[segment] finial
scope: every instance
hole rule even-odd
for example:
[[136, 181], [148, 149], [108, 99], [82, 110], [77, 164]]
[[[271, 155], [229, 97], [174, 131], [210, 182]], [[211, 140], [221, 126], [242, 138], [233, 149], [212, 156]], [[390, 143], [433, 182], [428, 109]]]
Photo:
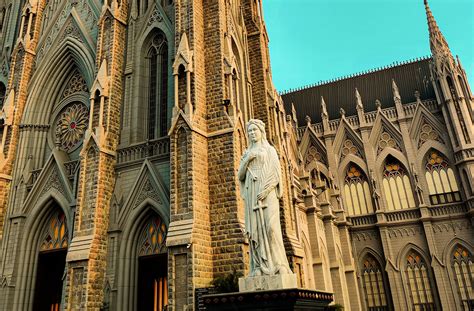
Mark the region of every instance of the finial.
[[311, 124], [311, 118], [307, 115], [305, 118], [305, 120], [307, 124], [307, 126], [310, 126]]
[[341, 117], [345, 117], [346, 112], [345, 111], [342, 107], [341, 107], [339, 111], [341, 115]]
[[417, 103], [421, 103], [420, 93], [417, 89], [414, 94]]
[[379, 110], [381, 109], [381, 103], [379, 99], [378, 99], [375, 101], [375, 105], [378, 111]]

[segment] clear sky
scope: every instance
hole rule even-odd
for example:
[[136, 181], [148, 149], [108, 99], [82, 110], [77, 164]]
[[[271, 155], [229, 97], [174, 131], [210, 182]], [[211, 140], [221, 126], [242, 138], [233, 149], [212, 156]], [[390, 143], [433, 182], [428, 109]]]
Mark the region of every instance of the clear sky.
[[[273, 78], [276, 89], [281, 91], [316, 83], [317, 82], [391, 64], [397, 61], [404, 61], [424, 56], [430, 55], [429, 41], [426, 16], [423, 0], [263, 0], [264, 16], [270, 40], [270, 49]], [[467, 73], [472, 90], [474, 86], [474, 0], [429, 0], [430, 7], [441, 30], [449, 43], [453, 55], [458, 54]]]

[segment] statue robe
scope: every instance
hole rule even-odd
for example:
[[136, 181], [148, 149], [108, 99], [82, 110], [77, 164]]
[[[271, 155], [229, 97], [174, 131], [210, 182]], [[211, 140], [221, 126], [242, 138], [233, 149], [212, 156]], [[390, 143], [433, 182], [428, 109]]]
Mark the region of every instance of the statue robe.
[[[283, 242], [280, 220], [280, 209], [279, 200], [282, 196], [281, 177], [281, 169], [279, 160], [275, 149], [269, 145], [251, 151], [257, 153], [257, 157], [250, 161], [246, 168], [242, 159], [239, 171], [239, 175], [241, 183], [241, 192], [245, 202], [245, 227], [250, 246], [250, 276], [261, 275], [287, 274], [292, 273], [289, 267]], [[265, 199], [258, 202], [257, 195], [269, 187], [271, 190]], [[248, 155], [249, 150], [243, 155], [243, 160]]]

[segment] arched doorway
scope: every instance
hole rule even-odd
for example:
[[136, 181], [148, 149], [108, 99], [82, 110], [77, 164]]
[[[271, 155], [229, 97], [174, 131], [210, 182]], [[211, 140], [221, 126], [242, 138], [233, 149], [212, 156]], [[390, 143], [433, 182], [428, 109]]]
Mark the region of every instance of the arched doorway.
[[60, 311], [65, 265], [68, 243], [68, 234], [65, 214], [58, 208], [50, 218], [47, 223], [47, 227], [40, 243], [39, 248], [37, 271], [33, 306], [33, 310]]
[[146, 222], [139, 236], [139, 242], [137, 251], [138, 257], [137, 303], [137, 310], [146, 310], [161, 311], [166, 310], [168, 303], [167, 257], [167, 252], [165, 244], [167, 228], [164, 222], [158, 215], [153, 214]]

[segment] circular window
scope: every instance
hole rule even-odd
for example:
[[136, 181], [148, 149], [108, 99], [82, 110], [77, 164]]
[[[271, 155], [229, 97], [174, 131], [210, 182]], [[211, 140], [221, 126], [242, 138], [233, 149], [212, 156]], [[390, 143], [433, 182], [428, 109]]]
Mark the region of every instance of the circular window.
[[55, 126], [55, 135], [56, 145], [67, 152], [72, 152], [79, 146], [83, 139], [86, 130], [88, 126], [89, 114], [88, 108], [83, 104], [79, 102], [73, 102], [65, 107], [59, 114]]

